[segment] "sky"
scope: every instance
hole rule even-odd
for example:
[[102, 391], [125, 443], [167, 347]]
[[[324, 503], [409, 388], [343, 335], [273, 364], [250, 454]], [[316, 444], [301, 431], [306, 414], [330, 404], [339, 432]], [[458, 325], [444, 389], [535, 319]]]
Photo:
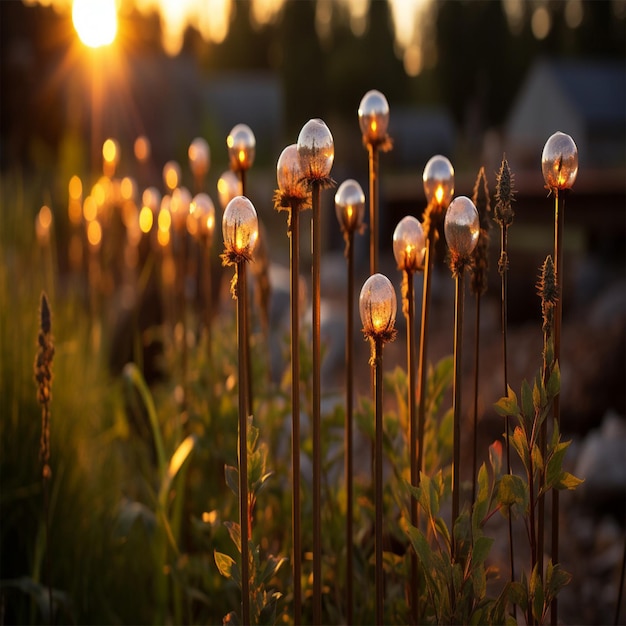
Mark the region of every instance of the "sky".
[[[235, 0], [87, 0], [96, 24], [100, 21], [97, 15], [99, 5], [115, 5], [118, 11], [127, 11], [134, 7], [142, 13], [158, 12], [161, 17], [164, 50], [174, 56], [181, 50], [185, 28], [192, 24], [208, 42], [221, 43], [227, 36]], [[433, 34], [438, 2], [434, 0], [388, 0], [394, 27], [396, 53], [403, 61], [408, 76], [417, 76], [424, 68], [432, 65], [435, 61]], [[538, 39], [547, 38], [552, 26], [552, 8], [548, 0], [500, 0], [503, 4], [509, 28], [513, 34], [519, 33], [525, 21], [530, 20], [533, 35]], [[347, 15], [352, 30], [355, 35], [363, 34], [366, 30], [370, 1], [384, 0], [316, 0], [316, 27], [321, 38], [329, 28], [334, 11], [339, 11]], [[251, 0], [251, 17], [257, 25], [265, 25], [277, 19], [286, 0]], [[586, 3], [582, 0], [564, 0], [560, 3], [567, 25], [574, 30], [583, 22]], [[72, 9], [73, 0], [25, 0], [26, 4], [52, 5], [60, 11], [68, 11]], [[612, 0], [616, 14], [626, 11], [626, 2], [622, 0]]]

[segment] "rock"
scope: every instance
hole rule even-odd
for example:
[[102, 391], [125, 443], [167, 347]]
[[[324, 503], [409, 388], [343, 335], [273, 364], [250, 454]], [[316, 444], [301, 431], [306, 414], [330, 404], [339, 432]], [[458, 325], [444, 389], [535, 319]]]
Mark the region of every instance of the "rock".
[[601, 427], [590, 432], [582, 443], [575, 468], [575, 475], [586, 480], [578, 489], [578, 494], [584, 504], [594, 507], [601, 506], [623, 511], [626, 491], [626, 423], [624, 419], [611, 411], [605, 415]]

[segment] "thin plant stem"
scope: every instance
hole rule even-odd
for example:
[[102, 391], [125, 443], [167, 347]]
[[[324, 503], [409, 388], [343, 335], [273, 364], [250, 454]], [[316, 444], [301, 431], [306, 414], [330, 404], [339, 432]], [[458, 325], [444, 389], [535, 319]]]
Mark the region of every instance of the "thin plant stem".
[[[245, 338], [247, 358], [246, 394], [247, 398], [247, 413], [253, 413], [253, 387], [252, 364], [250, 344], [251, 334], [251, 316], [248, 314], [249, 310], [246, 297], [246, 306], [247, 310], [246, 319], [246, 334]], [[239, 171], [241, 186], [241, 195], [247, 197], [247, 183], [246, 170], [242, 168]]]
[[473, 455], [472, 478], [472, 503], [476, 502], [477, 478], [478, 420], [478, 406], [479, 384], [479, 366], [480, 360], [479, 356], [480, 348], [480, 325], [481, 303], [481, 295], [477, 292], [475, 304], [475, 329], [474, 372], [474, 395], [473, 418]]
[[[538, 564], [538, 569], [543, 578], [544, 558], [545, 530], [545, 494], [541, 493], [537, 502], [537, 538], [536, 561]], [[547, 419], [541, 423], [539, 442], [539, 449], [542, 457], [544, 460], [546, 456], [547, 434]], [[544, 486], [544, 473], [540, 472], [538, 479], [538, 484], [537, 489], [539, 494]]]
[[456, 275], [455, 284], [456, 288], [455, 299], [455, 322], [453, 355], [454, 363], [453, 392], [453, 467], [452, 490], [452, 533], [451, 554], [453, 561], [456, 556], [456, 539], [454, 535], [454, 525], [459, 515], [460, 485], [460, 433], [461, 399], [462, 345], [463, 321], [464, 287], [464, 272], [461, 268]]
[[315, 625], [321, 624], [321, 595], [322, 591], [321, 542], [321, 395], [321, 355], [320, 332], [320, 276], [321, 254], [321, 224], [320, 181], [314, 181], [312, 185], [312, 244], [313, 252], [312, 275], [312, 309], [313, 387], [312, 391], [313, 399], [313, 526], [313, 621]]
[[50, 624], [54, 624], [54, 610], [53, 601], [52, 578], [51, 540], [50, 523], [50, 506], [49, 502], [50, 498], [50, 490], [49, 483], [50, 481], [48, 476], [43, 476], [44, 507], [46, 542], [46, 567], [48, 583], [49, 620]]
[[354, 624], [353, 611], [353, 525], [354, 521], [353, 502], [353, 477], [354, 473], [353, 460], [353, 359], [352, 351], [353, 331], [354, 269], [354, 251], [353, 246], [354, 232], [350, 231], [347, 236], [346, 254], [347, 258], [347, 305], [346, 328], [346, 405], [345, 428], [345, 444], [346, 448], [345, 461], [346, 503], [346, 610], [347, 624]]
[[38, 350], [36, 355], [34, 367], [35, 381], [37, 385], [37, 399], [41, 407], [42, 422], [39, 456], [41, 462], [42, 478], [43, 504], [45, 524], [46, 554], [46, 565], [48, 584], [49, 615], [50, 623], [54, 623], [52, 581], [52, 568], [50, 532], [50, 483], [52, 474], [50, 463], [51, 452], [50, 437], [50, 420], [51, 416], [50, 407], [52, 372], [52, 363], [54, 355], [54, 346], [51, 334], [51, 315], [46, 293], [41, 293], [40, 318], [38, 337]]
[[239, 383], [238, 388], [239, 416], [239, 509], [241, 544], [241, 578], [242, 600], [242, 624], [250, 624], [249, 562], [248, 544], [249, 540], [248, 509], [248, 479], [247, 456], [247, 426], [248, 420], [246, 390], [247, 365], [246, 360], [245, 336], [247, 327], [246, 314], [246, 300], [244, 296], [246, 289], [246, 261], [237, 261], [237, 324], [239, 359], [238, 368]]
[[372, 143], [368, 144], [369, 162], [369, 182], [370, 204], [370, 276], [378, 272], [379, 230], [378, 226], [379, 200], [379, 153], [376, 145]]
[[[368, 150], [369, 179], [370, 231], [370, 276], [378, 272], [378, 252], [379, 248], [378, 217], [379, 208], [378, 204], [378, 189], [379, 155], [377, 147], [375, 143], [368, 143]], [[371, 448], [372, 474], [372, 484], [374, 481], [374, 472], [375, 442], [372, 442]]]
[[[564, 202], [565, 190], [555, 189], [555, 221], [554, 244], [555, 276], [558, 293], [558, 298], [555, 306], [554, 329], [554, 361], [560, 365], [560, 347], [562, 319], [563, 285], [563, 256], [562, 243], [564, 219]], [[555, 564], [559, 562], [559, 493], [558, 489], [552, 489], [552, 562]], [[553, 407], [553, 416], [556, 425], [560, 427], [560, 394], [554, 398]], [[551, 624], [557, 624], [558, 618], [558, 603], [556, 595], [551, 604]]]
[[182, 394], [181, 411], [185, 412], [187, 408], [187, 370], [188, 352], [187, 348], [186, 303], [186, 287], [188, 254], [187, 235], [186, 226], [180, 235], [180, 242], [181, 246], [180, 253], [181, 260], [180, 262], [181, 274], [178, 280], [179, 286], [179, 295], [180, 319], [182, 331], [181, 360], [181, 381]]
[[375, 563], [376, 625], [381, 626], [384, 622], [384, 581], [383, 558], [383, 478], [382, 473], [383, 445], [382, 386], [383, 379], [382, 370], [382, 339], [375, 337], [374, 376], [375, 418], [375, 460], [374, 464], [375, 472]]
[[624, 547], [622, 559], [620, 577], [618, 589], [618, 594], [616, 604], [616, 608], [614, 622], [615, 626], [618, 626], [624, 587], [625, 578], [626, 570], [626, 535], [624, 541]]
[[418, 409], [418, 423], [417, 480], [417, 486], [420, 481], [420, 473], [424, 471], [423, 446], [425, 427], [425, 412], [426, 398], [428, 331], [431, 294], [431, 272], [433, 263], [435, 243], [435, 233], [432, 223], [428, 233], [424, 263], [423, 289], [420, 334], [420, 346], [417, 377], [418, 385], [417, 389]]
[[[500, 264], [501, 282], [501, 314], [503, 357], [504, 389], [504, 396], [508, 395], [508, 364], [507, 341], [508, 311], [508, 283], [507, 279], [508, 265], [508, 253], [507, 249], [508, 245], [508, 229], [506, 224], [502, 224], [501, 229], [501, 260]], [[512, 523], [512, 518], [509, 513], [508, 518], [509, 554], [511, 576], [511, 582], [515, 582], [514, 549]], [[511, 471], [510, 439], [509, 434], [510, 422], [508, 414], [505, 418], [505, 439], [506, 461], [506, 470], [510, 475]], [[516, 605], [514, 605], [514, 615], [516, 615]]]
[[208, 239], [202, 247], [203, 255], [203, 267], [202, 267], [204, 299], [204, 329], [206, 337], [206, 346], [209, 366], [212, 362], [212, 334], [211, 330], [212, 312], [212, 287], [211, 264], [211, 247]]
[[300, 361], [299, 338], [299, 209], [296, 205], [290, 209], [290, 272], [291, 287], [290, 292], [291, 304], [291, 357], [292, 395], [292, 513], [293, 557], [294, 613], [294, 623], [301, 623], [301, 565], [300, 492]]
[[[417, 464], [417, 429], [415, 375], [415, 353], [414, 324], [415, 312], [413, 275], [411, 271], [405, 270], [406, 274], [407, 288], [406, 296], [407, 300], [407, 373], [409, 440], [410, 472], [411, 485], [417, 486], [419, 474]], [[419, 619], [417, 602], [418, 594], [418, 568], [417, 555], [412, 552], [411, 561], [410, 604], [413, 623], [417, 624]], [[418, 522], [418, 510], [416, 497], [410, 496], [410, 510], [411, 524], [417, 528]]]

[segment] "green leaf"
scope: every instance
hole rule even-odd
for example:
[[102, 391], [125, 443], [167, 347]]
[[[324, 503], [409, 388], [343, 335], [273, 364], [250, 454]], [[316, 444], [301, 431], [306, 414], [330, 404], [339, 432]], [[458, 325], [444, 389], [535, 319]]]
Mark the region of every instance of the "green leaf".
[[189, 457], [195, 446], [197, 439], [195, 435], [189, 435], [180, 444], [172, 456], [168, 465], [167, 471], [162, 482], [159, 496], [159, 500], [162, 506], [165, 507], [172, 482]]
[[430, 589], [433, 590], [437, 588], [436, 580], [433, 577], [432, 565], [433, 559], [433, 553], [425, 536], [421, 530], [409, 524], [407, 530], [408, 536], [421, 564], [421, 570], [425, 576], [426, 582]]
[[558, 483], [562, 473], [562, 465], [566, 451], [570, 444], [570, 442], [563, 442], [561, 443], [557, 443], [549, 453], [546, 471], [546, 483], [548, 487], [554, 486]]
[[285, 557], [279, 558], [269, 555], [262, 570], [261, 571], [257, 580], [257, 585], [260, 586], [269, 582], [287, 560]]
[[439, 409], [445, 393], [452, 383], [454, 371], [454, 364], [453, 355], [448, 355], [440, 360], [434, 368], [429, 368], [429, 373], [427, 383], [427, 413], [431, 415], [435, 415]]
[[559, 364], [560, 363], [556, 362], [550, 374], [547, 385], [547, 394], [549, 399], [552, 399], [558, 395], [560, 391], [560, 369]]
[[451, 539], [450, 532], [444, 520], [440, 517], [435, 517], [435, 527], [443, 537], [445, 541], [447, 546], [450, 547], [451, 545]]
[[251, 417], [250, 415], [247, 427], [247, 446], [248, 454], [254, 451], [257, 445], [260, 431], [257, 427], [253, 426]]
[[124, 368], [123, 373], [123, 378], [138, 391], [145, 407], [147, 411], [152, 433], [156, 453], [158, 470], [161, 477], [165, 475], [167, 464], [165, 450], [161, 432], [161, 428], [158, 419], [156, 409], [152, 395], [142, 374], [136, 364], [132, 363], [127, 363]]
[[488, 511], [490, 499], [489, 478], [485, 462], [480, 467], [478, 474], [477, 483], [478, 489], [476, 499], [473, 506], [472, 515], [472, 528], [475, 535], [479, 533], [481, 528], [481, 524]]
[[485, 597], [486, 591], [486, 576], [484, 567], [481, 566], [474, 569], [472, 576], [472, 591], [475, 599], [480, 600]]
[[508, 393], [506, 397], [502, 397], [494, 406], [497, 413], [503, 417], [512, 416], [519, 417], [520, 412], [517, 400], [517, 396], [510, 386], [508, 386]]
[[528, 607], [528, 594], [526, 586], [519, 582], [513, 582], [508, 584], [508, 588], [506, 592], [510, 603], [519, 606], [521, 610], [525, 612]]
[[541, 389], [541, 382], [538, 374], [534, 382], [532, 393], [532, 397], [533, 405], [536, 411], [540, 411], [540, 410], [543, 405]]
[[532, 420], [535, 414], [533, 398], [533, 393], [528, 381], [524, 378], [521, 387], [522, 413], [527, 420]]
[[482, 536], [476, 539], [472, 551], [471, 565], [473, 570], [483, 565], [490, 551], [494, 541], [494, 538]]
[[498, 501], [501, 505], [509, 507], [518, 504], [525, 511], [529, 497], [527, 485], [519, 476], [511, 474], [503, 475], [499, 484], [498, 495]]
[[561, 490], [565, 489], [572, 490], [576, 488], [585, 481], [567, 472], [562, 472], [562, 473], [558, 481], [554, 486], [557, 489]]
[[439, 499], [437, 491], [433, 482], [429, 476], [423, 473], [422, 472], [420, 483], [420, 494], [419, 503], [429, 518], [434, 517], [439, 513]]
[[259, 626], [271, 626], [277, 623], [277, 609], [278, 601], [284, 596], [279, 592], [276, 591], [270, 594], [265, 593], [265, 603], [259, 613], [258, 622]]
[[540, 573], [539, 575], [538, 565], [535, 565], [530, 580], [530, 585], [529, 594], [532, 601], [532, 609], [533, 615], [537, 622], [541, 623], [545, 604], [544, 601], [544, 591]]
[[561, 568], [560, 564], [553, 565], [551, 559], [550, 559], [547, 566], [546, 573], [546, 600], [549, 604], [554, 599], [560, 590], [567, 585], [568, 585], [572, 578], [571, 574]]
[[240, 495], [239, 494], [239, 475], [238, 468], [230, 465], [225, 465], [225, 480], [227, 485], [236, 496]]
[[489, 460], [494, 474], [494, 478], [496, 478], [500, 475], [502, 467], [502, 444], [500, 440], [495, 440], [489, 447]]
[[535, 472], [542, 472], [543, 470], [544, 462], [543, 457], [539, 448], [537, 444], [533, 444], [532, 455], [533, 467]]
[[232, 574], [232, 569], [235, 564], [234, 559], [228, 555], [214, 550], [214, 556], [216, 564], [221, 575], [227, 578], [231, 578]]
[[238, 552], [241, 553], [241, 533], [240, 526], [238, 523], [230, 521], [225, 521], [224, 524], [228, 531], [231, 539], [236, 547]]
[[510, 443], [514, 448], [521, 460], [527, 473], [530, 471], [530, 452], [528, 447], [528, 443], [522, 428], [518, 426], [515, 429], [510, 439]]

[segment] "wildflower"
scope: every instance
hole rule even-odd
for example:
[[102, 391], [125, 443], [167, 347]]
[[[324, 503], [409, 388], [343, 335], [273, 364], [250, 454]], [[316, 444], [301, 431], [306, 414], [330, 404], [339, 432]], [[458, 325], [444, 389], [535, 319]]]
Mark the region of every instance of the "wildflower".
[[40, 444], [40, 459], [42, 463], [42, 470], [43, 478], [48, 480], [51, 476], [50, 461], [50, 409], [52, 372], [51, 368], [54, 355], [54, 346], [51, 331], [51, 314], [46, 294], [42, 291], [40, 309], [40, 326], [38, 336], [38, 350], [35, 360], [34, 369], [37, 386], [37, 398], [42, 408], [42, 430]]
[[487, 289], [488, 259], [489, 235], [490, 223], [488, 217], [491, 212], [489, 193], [484, 168], [485, 167], [481, 167], [474, 187], [472, 199], [479, 215], [480, 225], [480, 232], [478, 242], [473, 254], [473, 270], [470, 282], [470, 288], [472, 293], [477, 296], [485, 293]]

